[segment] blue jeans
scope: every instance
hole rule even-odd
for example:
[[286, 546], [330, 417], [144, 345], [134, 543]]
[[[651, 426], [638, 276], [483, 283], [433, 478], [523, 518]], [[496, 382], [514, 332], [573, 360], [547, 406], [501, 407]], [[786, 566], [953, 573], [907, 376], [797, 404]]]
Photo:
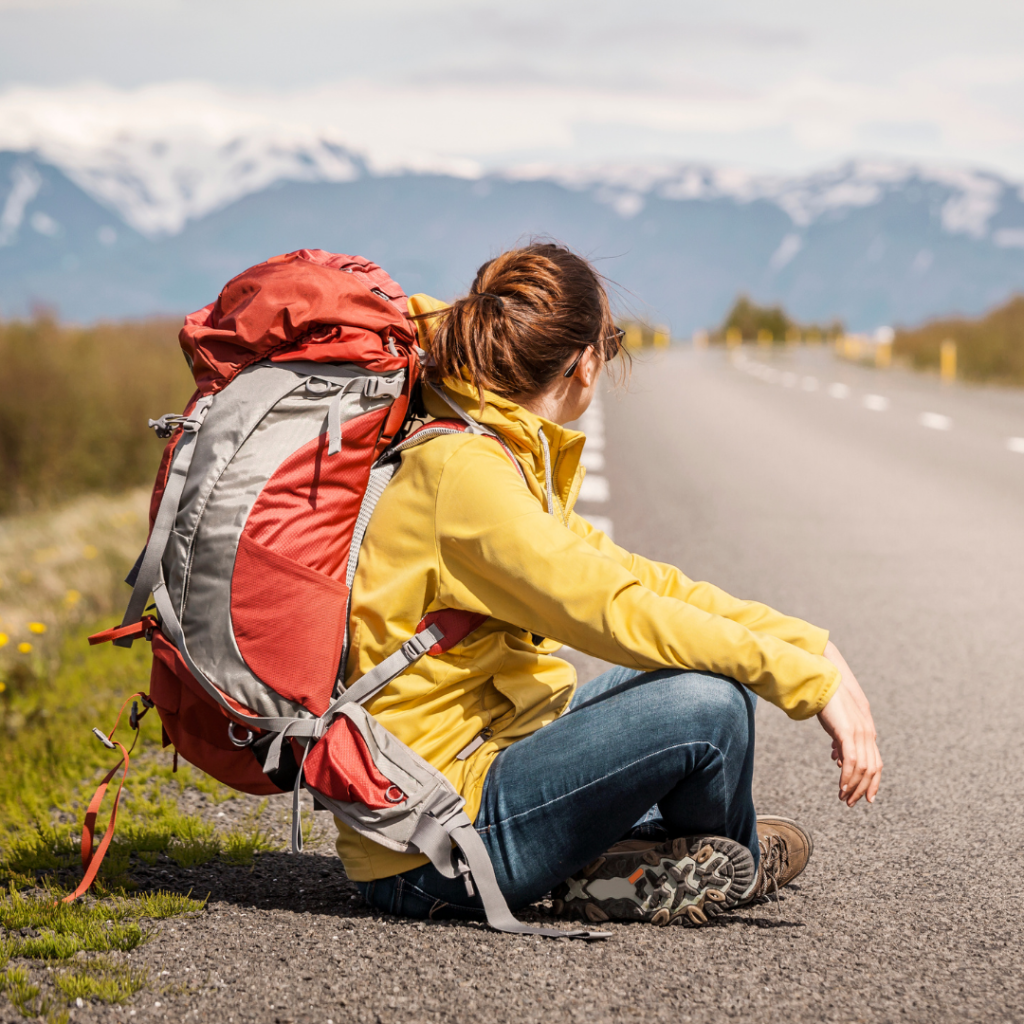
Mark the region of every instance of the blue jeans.
[[[624, 837], [662, 838], [703, 834], [726, 836], [747, 846], [758, 863], [756, 816], [751, 794], [754, 756], [754, 695], [731, 679], [694, 672], [664, 670], [648, 673], [616, 667], [578, 689], [567, 714], [500, 752], [488, 772], [474, 825], [489, 852], [501, 890], [513, 910], [534, 902]], [[429, 863], [396, 876], [355, 885], [367, 901], [382, 912], [414, 918], [445, 917], [481, 919], [479, 899], [468, 896], [463, 879], [446, 879]]]

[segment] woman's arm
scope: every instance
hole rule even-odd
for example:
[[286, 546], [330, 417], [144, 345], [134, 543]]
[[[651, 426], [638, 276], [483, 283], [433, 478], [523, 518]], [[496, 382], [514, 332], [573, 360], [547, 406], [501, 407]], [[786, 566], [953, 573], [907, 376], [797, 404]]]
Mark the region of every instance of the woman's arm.
[[839, 798], [851, 807], [863, 796], [873, 803], [879, 788], [883, 764], [877, 744], [875, 727], [867, 699], [845, 659], [830, 640], [825, 651], [825, 657], [840, 670], [842, 681], [832, 698], [818, 715], [819, 722], [832, 739], [832, 757], [842, 769], [840, 783]]
[[823, 709], [840, 683], [839, 670], [826, 659], [788, 642], [672, 596], [664, 596], [647, 587], [628, 568], [595, 547], [539, 507], [497, 446], [469, 437], [448, 459], [438, 484], [435, 518], [441, 604], [473, 610], [556, 640], [613, 663], [648, 670], [672, 667], [722, 674], [743, 683], [794, 718], [807, 718]]
[[574, 514], [570, 519], [570, 527], [588, 543], [630, 571], [646, 587], [662, 596], [673, 597], [711, 613], [739, 623], [756, 632], [766, 633], [814, 654], [823, 654], [828, 640], [828, 632], [801, 619], [783, 614], [762, 603], [738, 599], [709, 583], [692, 581], [676, 567], [647, 559], [615, 545], [607, 535], [596, 529], [582, 517]]

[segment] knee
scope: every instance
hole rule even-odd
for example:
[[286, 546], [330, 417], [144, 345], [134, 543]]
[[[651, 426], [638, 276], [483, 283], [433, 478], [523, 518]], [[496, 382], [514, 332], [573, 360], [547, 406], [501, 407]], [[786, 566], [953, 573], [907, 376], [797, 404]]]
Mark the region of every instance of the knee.
[[709, 740], [719, 746], [746, 745], [753, 739], [754, 719], [754, 696], [741, 684], [725, 677], [695, 672], [675, 674], [674, 681], [681, 712], [692, 721], [698, 721]]

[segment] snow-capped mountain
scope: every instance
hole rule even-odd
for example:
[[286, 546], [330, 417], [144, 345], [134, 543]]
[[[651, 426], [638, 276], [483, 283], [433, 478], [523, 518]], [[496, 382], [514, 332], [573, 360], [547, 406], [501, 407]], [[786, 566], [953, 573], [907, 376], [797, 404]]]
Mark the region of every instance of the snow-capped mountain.
[[594, 257], [616, 257], [600, 264], [639, 312], [669, 320], [680, 334], [718, 321], [739, 290], [783, 303], [806, 320], [842, 317], [851, 327], [864, 328], [954, 311], [976, 312], [1024, 288], [1024, 198], [1019, 186], [986, 172], [862, 161], [801, 177], [763, 176], [725, 168], [649, 164], [572, 167], [531, 165], [489, 172], [469, 162], [434, 161], [410, 155], [405, 164], [382, 165], [327, 136], [306, 130], [220, 124], [203, 133], [170, 131], [33, 135], [34, 148], [0, 153], [0, 315], [22, 315], [35, 303], [49, 304], [76, 320], [183, 311], [203, 305], [237, 271], [274, 253], [307, 246], [359, 252], [380, 261], [409, 289], [447, 295], [468, 283], [477, 265], [495, 250], [533, 233], [553, 236]]

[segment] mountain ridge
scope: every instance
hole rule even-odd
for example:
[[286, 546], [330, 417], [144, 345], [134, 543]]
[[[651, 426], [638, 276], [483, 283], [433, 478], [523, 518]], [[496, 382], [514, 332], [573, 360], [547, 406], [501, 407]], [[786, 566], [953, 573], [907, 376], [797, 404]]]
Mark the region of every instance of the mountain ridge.
[[1021, 186], [989, 172], [861, 160], [801, 176], [768, 176], [696, 164], [526, 165], [493, 172], [462, 165], [452, 174], [427, 170], [377, 173], [358, 155], [323, 138], [294, 145], [256, 138], [212, 159], [205, 152], [187, 175], [173, 146], [149, 156], [164, 169], [156, 175], [128, 157], [136, 144], [128, 140], [104, 162], [60, 164], [35, 152], [0, 152], [0, 314], [23, 316], [35, 304], [50, 305], [76, 320], [184, 311], [207, 303], [232, 274], [277, 252], [312, 246], [362, 252], [386, 266], [407, 288], [448, 296], [469, 284], [476, 266], [496, 250], [531, 235], [553, 236], [596, 258], [640, 313], [669, 321], [679, 335], [718, 321], [738, 291], [785, 304], [802, 320], [840, 317], [857, 330], [953, 312], [976, 314], [1024, 288], [1024, 201]]

